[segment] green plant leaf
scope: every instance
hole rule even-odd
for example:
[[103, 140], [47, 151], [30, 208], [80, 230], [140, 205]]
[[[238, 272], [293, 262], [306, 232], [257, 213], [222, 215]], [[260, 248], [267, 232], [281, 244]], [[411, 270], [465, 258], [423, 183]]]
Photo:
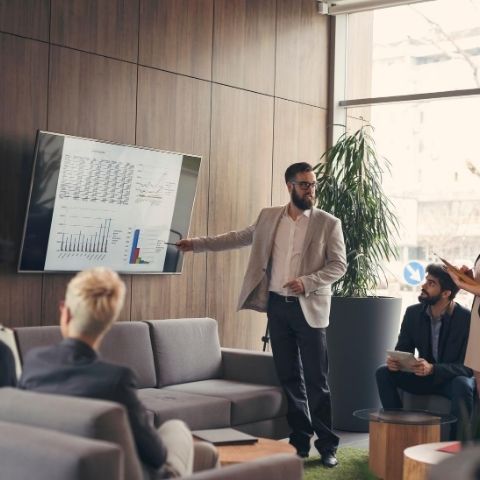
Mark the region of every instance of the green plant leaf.
[[382, 180], [385, 172], [390, 174], [390, 162], [378, 153], [372, 133], [373, 129], [371, 125], [366, 124], [353, 133], [344, 132], [335, 144], [323, 154], [318, 165], [313, 168], [319, 185], [316, 194], [318, 207], [338, 217], [342, 222], [347, 254], [347, 272], [333, 287], [333, 295], [348, 296], [365, 296], [372, 295], [379, 282], [387, 278], [382, 266], [383, 261], [396, 258], [397, 250], [396, 240], [398, 233], [399, 223], [393, 204], [382, 189]]

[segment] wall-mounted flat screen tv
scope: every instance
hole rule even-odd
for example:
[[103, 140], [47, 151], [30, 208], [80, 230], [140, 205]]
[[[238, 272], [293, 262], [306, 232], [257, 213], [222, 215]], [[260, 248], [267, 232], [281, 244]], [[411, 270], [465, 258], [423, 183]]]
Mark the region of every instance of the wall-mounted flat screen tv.
[[149, 273], [181, 273], [183, 256], [173, 244], [188, 235], [200, 166], [201, 157], [54, 133], [39, 130], [37, 137], [31, 187], [18, 268], [19, 272], [73, 272], [96, 266], [107, 266], [117, 271], [130, 274]]

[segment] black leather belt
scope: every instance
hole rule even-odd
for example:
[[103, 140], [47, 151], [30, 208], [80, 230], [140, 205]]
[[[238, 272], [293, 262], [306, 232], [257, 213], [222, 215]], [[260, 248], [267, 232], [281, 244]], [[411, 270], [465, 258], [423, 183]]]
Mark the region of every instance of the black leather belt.
[[270, 292], [270, 296], [280, 301], [282, 301], [286, 303], [292, 303], [299, 302], [299, 297], [295, 296], [283, 296], [278, 294], [274, 292]]

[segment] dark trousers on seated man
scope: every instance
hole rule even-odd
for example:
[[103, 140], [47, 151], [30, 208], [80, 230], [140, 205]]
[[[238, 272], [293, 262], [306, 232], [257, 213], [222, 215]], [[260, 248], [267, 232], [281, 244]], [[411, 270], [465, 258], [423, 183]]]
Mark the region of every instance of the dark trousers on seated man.
[[377, 386], [382, 404], [385, 409], [398, 409], [403, 407], [402, 400], [398, 389], [414, 394], [423, 395], [428, 395], [432, 394], [444, 396], [451, 401], [451, 408], [450, 413], [458, 419], [457, 422], [452, 424], [450, 428], [450, 439], [454, 440], [458, 438], [463, 439], [470, 432], [466, 431], [469, 424], [473, 409], [475, 396], [475, 381], [473, 377], [460, 376], [456, 376], [440, 384], [435, 384], [435, 380], [433, 376], [421, 377], [409, 372], [390, 372], [386, 366], [380, 366], [376, 373]]

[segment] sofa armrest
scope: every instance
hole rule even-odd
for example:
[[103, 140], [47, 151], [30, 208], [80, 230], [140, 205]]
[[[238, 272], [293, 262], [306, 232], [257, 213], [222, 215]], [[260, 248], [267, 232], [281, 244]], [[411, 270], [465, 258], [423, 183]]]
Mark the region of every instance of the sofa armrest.
[[23, 425], [6, 422], [0, 422], [0, 455], [1, 477], [10, 480], [21, 480], [30, 478], [37, 480], [95, 480], [99, 479], [112, 480], [123, 480], [123, 455], [120, 447], [112, 443], [79, 437], [59, 432]]
[[188, 477], [188, 480], [223, 480], [228, 478], [230, 480], [277, 480], [283, 478], [291, 480], [301, 480], [303, 477], [303, 461], [295, 455], [291, 454], [278, 454], [260, 459], [240, 464], [232, 465], [216, 469], [206, 470], [196, 473]]
[[223, 376], [225, 379], [257, 384], [270, 385], [279, 386], [278, 378], [275, 369], [272, 355], [271, 353], [229, 348], [221, 348], [222, 358]]
[[129, 480], [137, 480], [142, 478], [141, 466], [136, 450], [134, 440], [124, 406], [109, 401], [28, 391], [7, 387], [1, 389], [0, 398], [0, 421], [14, 423], [89, 439], [93, 439], [118, 445], [122, 451], [123, 466], [125, 473], [125, 478]]

